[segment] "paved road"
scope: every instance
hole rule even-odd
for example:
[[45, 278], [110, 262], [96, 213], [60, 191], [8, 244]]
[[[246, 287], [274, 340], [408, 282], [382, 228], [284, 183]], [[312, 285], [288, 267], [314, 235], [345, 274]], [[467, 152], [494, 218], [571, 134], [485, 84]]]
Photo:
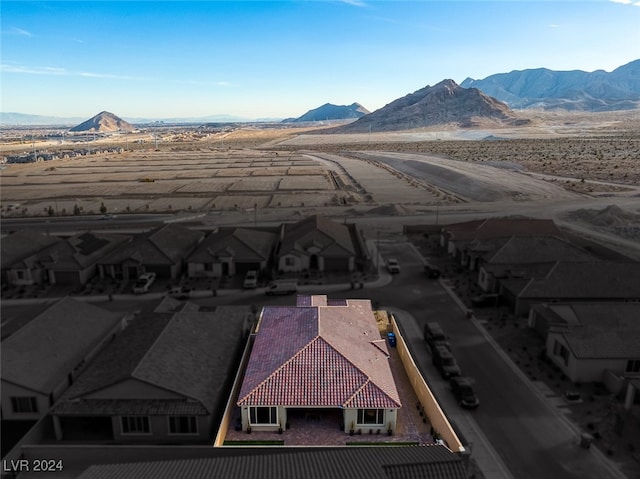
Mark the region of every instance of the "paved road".
[[[378, 289], [351, 290], [346, 288], [329, 292], [330, 296], [336, 298], [368, 298], [379, 303], [381, 307], [396, 311], [396, 316], [417, 362], [433, 391], [454, 425], [464, 434], [470, 435], [465, 440], [486, 441], [488, 448], [483, 450], [482, 467], [487, 479], [495, 477], [511, 477], [519, 479], [553, 478], [558, 479], [602, 479], [622, 477], [595, 447], [588, 450], [579, 447], [577, 434], [560, 415], [512, 365], [504, 354], [496, 350], [473, 320], [469, 319], [439, 282], [424, 278], [420, 258], [415, 250], [402, 243], [381, 243], [380, 248], [385, 257], [398, 257], [402, 270], [389, 285]], [[481, 401], [480, 408], [472, 412], [462, 411], [452, 399], [447, 383], [441, 379], [431, 364], [430, 353], [425, 346], [422, 336], [422, 328], [428, 319], [437, 319], [451, 338], [452, 348], [464, 373], [476, 378], [476, 388]], [[291, 304], [293, 298], [289, 296], [269, 298], [254, 292], [244, 292], [239, 295], [198, 300], [204, 304]], [[317, 286], [317, 294], [328, 294], [321, 286]], [[480, 452], [481, 444], [470, 445]], [[500, 457], [492, 456], [495, 450]]]

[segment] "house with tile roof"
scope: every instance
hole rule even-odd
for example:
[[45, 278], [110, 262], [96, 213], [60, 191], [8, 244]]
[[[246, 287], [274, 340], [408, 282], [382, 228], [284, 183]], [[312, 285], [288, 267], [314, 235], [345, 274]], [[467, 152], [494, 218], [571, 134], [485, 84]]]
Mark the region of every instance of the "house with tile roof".
[[[425, 479], [429, 478], [446, 479], [468, 479], [467, 467], [462, 457], [442, 445], [404, 447], [353, 447], [330, 449], [284, 450], [277, 453], [239, 454], [191, 459], [180, 459], [113, 464], [93, 465], [85, 470], [77, 479], [174, 479], [178, 477], [193, 479], [227, 478], [240, 479], [273, 479], [294, 478], [317, 479]], [[212, 454], [218, 451], [212, 447]]]
[[131, 280], [146, 272], [154, 272], [159, 277], [177, 279], [183, 271], [184, 260], [197, 246], [204, 237], [204, 233], [174, 224], [167, 224], [146, 232], [134, 236], [131, 241], [121, 245], [112, 252], [98, 261], [100, 277], [109, 277], [117, 279]]
[[349, 300], [329, 301], [325, 295], [312, 296], [299, 296], [296, 306], [266, 306], [262, 311], [255, 338], [236, 404], [241, 410], [242, 430], [273, 431], [286, 428], [287, 415], [295, 411], [321, 415], [326, 411], [341, 411], [343, 431], [359, 430], [363, 433], [396, 430], [397, 411], [401, 404], [389, 363], [389, 354], [385, 340], [380, 335], [369, 300]]
[[357, 260], [363, 253], [357, 230], [353, 225], [340, 224], [319, 215], [315, 215], [292, 224], [282, 224], [276, 258], [278, 271], [282, 272], [325, 271], [333, 271], [350, 272], [355, 270]]
[[32, 279], [32, 284], [46, 283], [51, 284], [58, 284], [79, 285], [84, 284], [96, 274], [98, 261], [121, 244], [130, 239], [124, 235], [85, 232], [52, 244], [12, 265], [9, 270], [10, 277], [28, 277]]
[[80, 373], [109, 341], [122, 331], [125, 325], [123, 314], [110, 312], [96, 306], [69, 298], [62, 298], [1, 342], [2, 419], [23, 420], [37, 419], [45, 415], [49, 409], [75, 381]]
[[527, 316], [533, 304], [544, 302], [581, 302], [592, 301], [605, 302], [640, 301], [640, 262], [593, 261], [589, 262], [571, 262], [557, 261], [544, 278], [535, 278], [518, 283], [503, 282], [502, 288], [507, 290], [511, 289], [510, 295], [515, 297], [515, 315]]
[[270, 260], [277, 240], [277, 234], [272, 232], [241, 228], [222, 228], [207, 236], [187, 258], [188, 277], [213, 277], [232, 276], [238, 274], [243, 274], [250, 270], [265, 271]]
[[563, 302], [536, 304], [532, 308], [529, 320], [532, 327], [544, 326], [547, 330], [546, 343], [546, 354], [573, 382], [590, 382], [603, 381], [605, 370], [620, 376], [640, 378], [640, 302]]
[[55, 236], [46, 235], [36, 232], [28, 230], [19, 230], [1, 239], [0, 246], [0, 260], [2, 275], [2, 283], [16, 285], [15, 286], [37, 284], [45, 280], [45, 273], [42, 269], [32, 270], [25, 262], [31, 257], [35, 255], [39, 252], [55, 244], [63, 241], [62, 239]]
[[131, 325], [108, 346], [65, 393], [51, 410], [57, 439], [111, 441], [131, 443], [206, 443], [211, 441], [212, 432], [223, 413], [252, 321], [248, 307], [228, 306], [217, 307], [215, 311], [201, 312], [190, 308], [170, 313], [174, 309], [165, 304], [164, 312], [145, 312], [134, 319]]

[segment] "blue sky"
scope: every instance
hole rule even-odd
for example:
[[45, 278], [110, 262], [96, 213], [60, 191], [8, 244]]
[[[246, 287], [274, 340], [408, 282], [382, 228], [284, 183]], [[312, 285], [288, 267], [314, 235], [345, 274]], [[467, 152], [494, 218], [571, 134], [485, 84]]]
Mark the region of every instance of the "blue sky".
[[538, 67], [560, 70], [612, 70], [640, 57], [640, 0], [436, 1], [317, 0], [299, 1], [162, 1], [118, 2], [104, 1], [38, 2], [1, 0], [1, 111], [47, 115], [89, 117], [105, 109], [123, 117], [171, 118], [227, 114], [250, 118], [298, 116], [327, 102], [338, 104], [358, 102], [373, 111], [397, 98], [447, 78], [462, 82], [466, 77], [483, 78], [491, 74]]

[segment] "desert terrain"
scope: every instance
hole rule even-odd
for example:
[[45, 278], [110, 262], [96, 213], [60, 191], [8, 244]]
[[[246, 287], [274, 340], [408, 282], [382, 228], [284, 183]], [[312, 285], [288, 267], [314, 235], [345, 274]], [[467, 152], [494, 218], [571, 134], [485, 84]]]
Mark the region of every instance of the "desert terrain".
[[[501, 127], [488, 122], [469, 129], [435, 127], [399, 132], [373, 132], [361, 134], [330, 134], [321, 129], [274, 125], [261, 127], [237, 125], [208, 133], [187, 128], [167, 129], [125, 136], [102, 137], [83, 143], [82, 147], [119, 146], [125, 151], [22, 164], [4, 164], [1, 173], [1, 209], [4, 217], [124, 214], [159, 212], [188, 214], [215, 215], [215, 221], [226, 222], [275, 221], [316, 213], [348, 218], [366, 215], [403, 217], [405, 222], [434, 222], [434, 211], [444, 220], [447, 215], [524, 215], [552, 218], [598, 237], [602, 241], [618, 241], [629, 252], [640, 239], [640, 111], [596, 113], [519, 112], [530, 124], [518, 127]], [[12, 140], [0, 142], [3, 154], [39, 149], [51, 152], [71, 146], [50, 140], [28, 146]]]

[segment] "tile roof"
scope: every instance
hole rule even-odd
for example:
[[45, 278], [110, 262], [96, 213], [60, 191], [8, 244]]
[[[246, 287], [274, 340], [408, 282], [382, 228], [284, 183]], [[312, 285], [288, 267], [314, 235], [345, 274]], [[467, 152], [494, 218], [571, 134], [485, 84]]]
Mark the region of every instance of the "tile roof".
[[284, 225], [284, 232], [280, 249], [279, 254], [282, 255], [295, 251], [302, 252], [306, 252], [308, 248], [314, 246], [320, 249], [320, 253], [334, 257], [344, 257], [356, 255], [356, 250], [352, 240], [351, 234], [347, 226], [318, 215], [315, 215], [304, 219], [296, 223]]
[[305, 451], [291, 450], [268, 454], [264, 453], [250, 454], [192, 459], [179, 459], [168, 461], [129, 463], [90, 466], [77, 479], [174, 479], [178, 477], [193, 479], [227, 478], [242, 479], [437, 479], [467, 479], [466, 467], [461, 457], [440, 445], [407, 447], [354, 447]]
[[54, 304], [1, 343], [2, 373], [2, 380], [7, 381], [46, 394], [50, 393], [84, 358], [111, 331], [122, 321], [123, 314], [110, 312], [96, 306], [69, 298], [63, 298]]
[[199, 244], [197, 248], [187, 259], [188, 262], [208, 262], [217, 256], [223, 256], [232, 255], [235, 261], [246, 262], [260, 262], [268, 260], [277, 237], [276, 233], [240, 228], [221, 230], [209, 235]]
[[[312, 297], [310, 303], [322, 305], [290, 307], [264, 307], [259, 327], [238, 400], [239, 405], [331, 406], [338, 407], [380, 407], [395, 408], [400, 407], [400, 400], [389, 365], [386, 344], [380, 340], [380, 335], [368, 300], [347, 300], [347, 306], [325, 306], [326, 301], [315, 301]], [[299, 298], [299, 304], [308, 303]]]
[[0, 245], [0, 262], [2, 270], [8, 268], [17, 262], [26, 258], [51, 245], [62, 241], [63, 240], [55, 236], [45, 235], [27, 230], [21, 230], [2, 238]]
[[561, 334], [577, 358], [594, 358], [621, 359], [640, 358], [640, 303], [614, 303], [610, 302], [602, 303], [556, 303], [537, 306], [536, 311], [553, 320], [550, 330]]
[[132, 258], [143, 264], [164, 265], [172, 265], [178, 263], [190, 253], [204, 235], [202, 232], [190, 229], [174, 224], [168, 224], [142, 234], [138, 234], [129, 242], [119, 247], [106, 257], [99, 261], [100, 264], [119, 264], [128, 259]]
[[620, 262], [594, 261], [592, 262], [558, 262], [545, 278], [532, 280], [520, 293], [518, 297], [523, 299], [532, 298], [580, 298], [625, 299], [640, 298], [640, 262]]
[[166, 399], [165, 410], [196, 410], [210, 414], [216, 411], [226, 399], [226, 391], [222, 391], [228, 375], [235, 372], [238, 353], [244, 341], [248, 307], [220, 306], [214, 312], [146, 313], [141, 315], [97, 358], [68, 390], [53, 408], [54, 413], [78, 413], [90, 411], [93, 406], [96, 414], [136, 407], [136, 400], [125, 406], [127, 398], [110, 399], [108, 388], [131, 379], [165, 391], [160, 397], [166, 397], [166, 390], [182, 397], [181, 402], [173, 403], [173, 399]]

